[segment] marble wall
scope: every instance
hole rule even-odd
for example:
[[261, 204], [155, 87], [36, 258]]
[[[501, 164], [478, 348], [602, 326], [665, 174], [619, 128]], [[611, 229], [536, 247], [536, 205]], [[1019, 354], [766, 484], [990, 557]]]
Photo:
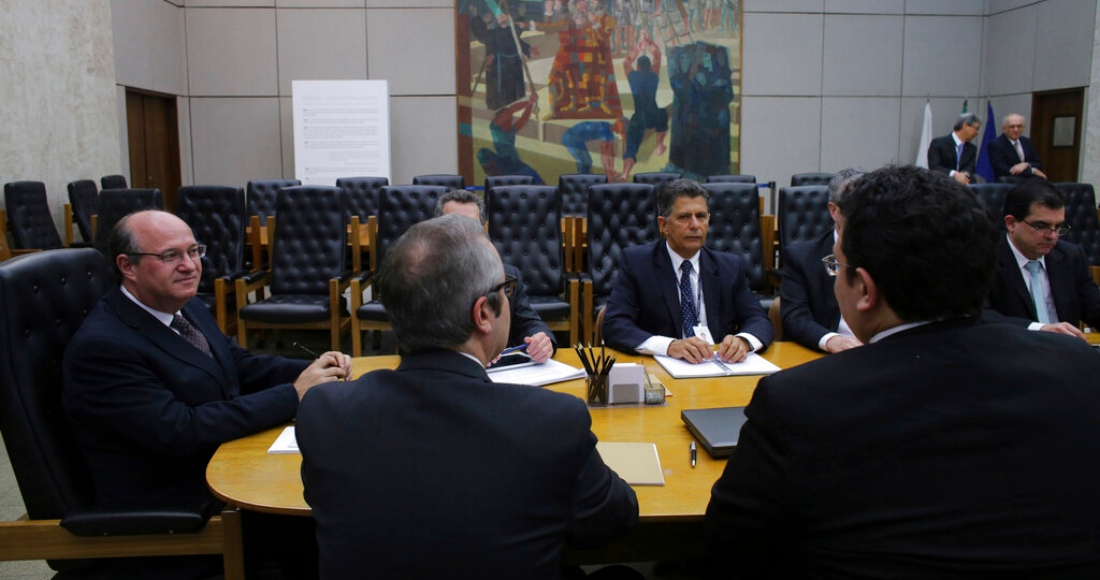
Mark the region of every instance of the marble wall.
[[1081, 180], [1085, 182], [1100, 185], [1100, 10], [1098, 10], [1093, 37], [1093, 58], [1091, 70], [1091, 83], [1087, 95], [1086, 127], [1081, 167]]

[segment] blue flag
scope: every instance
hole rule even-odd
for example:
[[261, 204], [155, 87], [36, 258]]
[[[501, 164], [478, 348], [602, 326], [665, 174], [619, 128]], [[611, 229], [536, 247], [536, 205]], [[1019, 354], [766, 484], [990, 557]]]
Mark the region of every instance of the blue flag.
[[986, 182], [994, 182], [994, 174], [988, 152], [988, 146], [996, 139], [995, 118], [991, 103], [987, 103], [987, 117], [985, 123], [985, 127], [978, 155], [976, 170], [976, 174], [984, 178]]

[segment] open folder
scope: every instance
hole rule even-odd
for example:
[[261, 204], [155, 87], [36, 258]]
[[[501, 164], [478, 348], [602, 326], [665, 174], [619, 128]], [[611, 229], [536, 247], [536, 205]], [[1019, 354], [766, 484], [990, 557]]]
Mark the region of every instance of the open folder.
[[489, 378], [496, 383], [520, 384], [534, 386], [541, 386], [585, 377], [584, 370], [551, 359], [539, 364], [519, 365], [511, 367], [504, 367], [497, 369], [492, 368], [488, 369]]
[[766, 375], [774, 373], [782, 369], [754, 353], [749, 353], [744, 361], [737, 363], [726, 363], [713, 359], [694, 364], [670, 357], [661, 355], [654, 355], [655, 360], [675, 379], [725, 376]]

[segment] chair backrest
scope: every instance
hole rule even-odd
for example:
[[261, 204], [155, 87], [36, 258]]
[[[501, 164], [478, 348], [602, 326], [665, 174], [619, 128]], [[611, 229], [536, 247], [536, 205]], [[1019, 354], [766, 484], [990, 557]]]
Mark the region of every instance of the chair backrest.
[[111, 189], [101, 191], [99, 198], [96, 230], [94, 239], [96, 247], [101, 249], [105, 246], [110, 231], [119, 220], [127, 215], [136, 211], [148, 209], [163, 209], [161, 189]]
[[486, 176], [484, 184], [484, 191], [487, 195], [490, 190], [494, 187], [520, 185], [530, 185], [534, 184], [534, 177], [530, 175], [498, 175], [494, 176]]
[[300, 180], [294, 179], [277, 179], [275, 180], [257, 180], [249, 181], [246, 186], [247, 202], [247, 214], [259, 216], [262, 225], [266, 225], [268, 216], [276, 215], [276, 201], [278, 191], [285, 187], [301, 186]]
[[91, 216], [97, 213], [99, 192], [94, 180], [79, 180], [67, 183], [68, 196], [73, 213], [74, 220], [82, 237], [86, 241], [90, 241], [94, 238], [91, 226]]
[[464, 176], [452, 174], [426, 174], [413, 177], [413, 185], [440, 186], [450, 189], [464, 189], [466, 186]]
[[194, 237], [198, 242], [207, 246], [207, 251], [202, 261], [202, 277], [199, 287], [199, 292], [208, 293], [214, 292], [214, 282], [216, 278], [234, 274], [242, 270], [244, 258], [244, 234], [247, 223], [244, 192], [241, 187], [217, 186], [186, 186], [179, 188], [176, 214], [191, 227]]
[[346, 258], [347, 233], [346, 222], [346, 199], [340, 188], [310, 185], [281, 188], [277, 195], [275, 228], [271, 256], [272, 277], [270, 286], [273, 294], [329, 294], [329, 279], [341, 277], [347, 273]]
[[487, 191], [486, 208], [489, 235], [501, 256], [502, 260], [519, 268], [529, 294], [536, 296], [550, 296], [560, 294], [564, 289], [565, 280], [561, 234], [561, 194], [554, 186], [516, 185], [512, 186], [496, 186]]
[[586, 216], [589, 186], [608, 183], [608, 178], [606, 174], [591, 174], [579, 173], [577, 174], [560, 174], [558, 188], [562, 195], [563, 203], [563, 211], [564, 215]]
[[986, 212], [999, 232], [1007, 232], [1003, 217], [1004, 205], [1007, 194], [1015, 185], [1010, 183], [998, 183], [973, 183], [968, 186], [969, 190], [975, 195], [984, 206]]
[[19, 181], [4, 184], [4, 191], [9, 231], [12, 235], [14, 247], [18, 249], [52, 249], [61, 248], [63, 244], [49, 209], [45, 185], [37, 181]]
[[788, 247], [793, 243], [812, 239], [835, 227], [828, 210], [828, 189], [826, 185], [805, 185], [801, 186], [780, 188], [778, 195], [778, 206], [776, 216], [780, 247]]
[[824, 173], [818, 172], [816, 173], [801, 173], [792, 175], [791, 180], [791, 186], [794, 187], [810, 185], [828, 185], [835, 173]]
[[1053, 184], [1066, 196], [1066, 221], [1071, 227], [1071, 231], [1065, 236], [1066, 240], [1077, 245], [1081, 246], [1091, 265], [1100, 265], [1100, 221], [1097, 214], [1097, 205], [1093, 185], [1086, 183], [1061, 182]]
[[67, 344], [98, 300], [115, 282], [106, 257], [92, 248], [52, 250], [25, 255], [0, 264], [0, 380], [0, 430], [30, 519], [58, 519], [93, 502], [92, 487], [86, 462], [62, 408], [62, 358]]
[[617, 274], [622, 250], [627, 247], [656, 241], [659, 236], [657, 224], [657, 201], [653, 185], [638, 183], [611, 183], [590, 186], [589, 192], [587, 218], [587, 238], [589, 257], [588, 272], [591, 276], [594, 294], [601, 297], [609, 295], [613, 281]]
[[707, 247], [717, 251], [730, 253], [739, 256], [745, 265], [750, 286], [754, 291], [763, 292], [767, 285], [759, 208], [759, 195], [755, 184], [749, 183], [720, 182], [711, 183], [701, 184], [710, 194], [708, 208], [711, 214], [706, 242]]
[[377, 221], [378, 229], [375, 241], [375, 264], [381, 264], [388, 246], [395, 242], [406, 230], [416, 223], [432, 218], [434, 214], [436, 201], [449, 189], [445, 186], [433, 185], [397, 185], [384, 188], [381, 197]]
[[101, 177], [101, 189], [105, 190], [112, 189], [127, 189], [128, 185], [126, 177], [122, 175], [109, 175]]
[[350, 216], [358, 216], [361, 223], [367, 223], [367, 217], [372, 215], [377, 216], [380, 197], [382, 189], [389, 184], [388, 177], [377, 177], [363, 176], [361, 177], [345, 177], [336, 179], [336, 186], [343, 191], [347, 199], [348, 219], [350, 223]]
[[738, 174], [731, 174], [729, 175], [712, 175], [707, 178], [707, 183], [720, 183], [724, 182], [743, 183], [749, 183], [756, 184], [756, 178], [754, 175]]
[[653, 185], [655, 189], [659, 188], [663, 184], [681, 177], [681, 173], [667, 172], [643, 172], [634, 174], [633, 179], [633, 183], [641, 183]]

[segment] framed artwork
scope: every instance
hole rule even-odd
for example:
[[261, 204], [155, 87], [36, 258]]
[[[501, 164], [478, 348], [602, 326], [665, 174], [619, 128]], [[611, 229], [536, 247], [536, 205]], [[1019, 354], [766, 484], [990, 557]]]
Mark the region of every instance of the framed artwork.
[[742, 0], [457, 0], [456, 23], [460, 171], [471, 184], [481, 184], [488, 175], [531, 175], [537, 183], [556, 184], [560, 174], [581, 173], [605, 174], [612, 181], [630, 181], [637, 172], [672, 171], [704, 181], [707, 176], [739, 173], [740, 93]]
[[1057, 116], [1053, 118], [1052, 147], [1073, 147], [1074, 143], [1076, 120], [1076, 116]]

